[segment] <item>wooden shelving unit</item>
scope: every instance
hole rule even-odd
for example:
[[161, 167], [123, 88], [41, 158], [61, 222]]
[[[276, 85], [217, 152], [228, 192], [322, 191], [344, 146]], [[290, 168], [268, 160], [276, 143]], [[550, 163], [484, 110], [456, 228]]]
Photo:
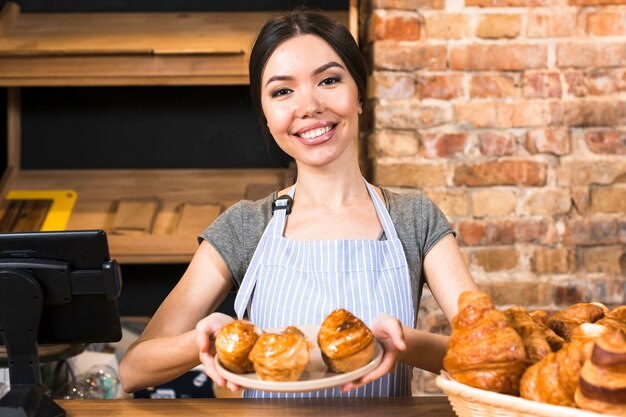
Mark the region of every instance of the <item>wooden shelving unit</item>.
[[[22, 170], [20, 166], [21, 142], [20, 88], [39, 86], [244, 85], [248, 82], [247, 65], [251, 46], [260, 27], [273, 13], [263, 12], [123, 13], [21, 13], [18, 4], [8, 2], [0, 13], [0, 86], [8, 88], [7, 118], [8, 124], [8, 156], [7, 167], [0, 183], [0, 192], [3, 200], [9, 190], [70, 189], [77, 192], [76, 203], [67, 224], [67, 229], [83, 229], [102, 228], [108, 231], [112, 256], [124, 263], [151, 263], [188, 262], [197, 248], [196, 236], [176, 234], [175, 225], [183, 204], [216, 204], [226, 208], [245, 196], [246, 188], [251, 184], [283, 185], [289, 181], [290, 173], [288, 169], [256, 169], [156, 170]], [[128, 199], [155, 198], [158, 202], [158, 210], [151, 221], [150, 233], [117, 234], [111, 231], [119, 201]], [[351, 0], [349, 9], [328, 14], [350, 27], [356, 38], [358, 13], [356, 0]]]

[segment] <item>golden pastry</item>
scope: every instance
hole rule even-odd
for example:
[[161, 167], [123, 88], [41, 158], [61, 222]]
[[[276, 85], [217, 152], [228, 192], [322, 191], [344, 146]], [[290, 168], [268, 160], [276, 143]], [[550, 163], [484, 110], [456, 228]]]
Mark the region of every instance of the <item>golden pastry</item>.
[[309, 362], [309, 347], [305, 336], [299, 329], [290, 326], [281, 333], [263, 333], [258, 339], [249, 354], [249, 358], [252, 362], [254, 366], [254, 370], [260, 379], [270, 381], [294, 381], [298, 380]]
[[592, 323], [602, 318], [608, 311], [607, 307], [599, 303], [578, 303], [557, 312], [547, 320], [547, 325], [557, 334], [569, 342], [571, 338], [571, 332], [582, 323]]
[[337, 309], [330, 313], [323, 322], [318, 333], [318, 342], [324, 362], [332, 371], [343, 373], [362, 367], [373, 359], [375, 352], [375, 340], [371, 331], [361, 320], [345, 309]]
[[511, 325], [518, 333], [522, 338], [529, 363], [535, 363], [552, 351], [552, 349], [545, 336], [546, 331], [552, 331], [545, 326], [540, 324], [533, 319], [525, 308], [517, 306], [506, 309], [504, 312]]
[[220, 363], [229, 371], [240, 374], [254, 371], [252, 362], [247, 358], [256, 341], [260, 332], [254, 325], [246, 321], [236, 320], [224, 326], [218, 333], [215, 342], [216, 349]]
[[445, 368], [455, 380], [474, 387], [496, 392], [514, 395], [518, 395], [520, 378], [527, 366], [527, 359], [523, 342], [519, 334], [509, 323], [504, 313], [496, 310], [490, 297], [483, 292], [464, 291], [458, 299], [459, 313], [452, 319], [452, 331], [448, 344], [448, 350], [443, 363]]
[[521, 379], [520, 388], [520, 396], [526, 399], [550, 404], [566, 406], [575, 406], [574, 399], [574, 394], [577, 388], [581, 369], [584, 362], [590, 355], [593, 342], [576, 342], [565, 344], [563, 348], [557, 352], [552, 352], [539, 361], [528, 368]]
[[601, 319], [595, 323], [605, 326], [607, 329], [620, 331], [626, 335], [626, 306], [620, 306], [612, 310]]
[[575, 395], [575, 402], [580, 408], [604, 414], [626, 416], [626, 337], [622, 332], [609, 330], [601, 335], [595, 342], [591, 356], [583, 365], [580, 375], [580, 383]]

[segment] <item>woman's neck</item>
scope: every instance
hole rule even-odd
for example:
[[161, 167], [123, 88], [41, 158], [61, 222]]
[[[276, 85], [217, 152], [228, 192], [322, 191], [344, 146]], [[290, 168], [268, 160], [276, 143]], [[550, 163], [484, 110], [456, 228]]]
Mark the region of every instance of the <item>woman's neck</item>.
[[297, 181], [296, 198], [300, 204], [339, 207], [353, 204], [365, 198], [369, 198], [362, 174], [356, 165], [355, 167], [339, 167], [335, 169], [323, 169], [307, 167], [298, 167], [298, 176]]

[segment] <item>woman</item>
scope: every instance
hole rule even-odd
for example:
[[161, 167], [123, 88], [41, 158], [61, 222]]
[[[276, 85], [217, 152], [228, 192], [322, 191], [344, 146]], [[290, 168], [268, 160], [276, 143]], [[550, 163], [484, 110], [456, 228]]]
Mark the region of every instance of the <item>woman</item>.
[[[355, 144], [366, 91], [367, 74], [363, 57], [347, 29], [321, 14], [301, 10], [270, 20], [260, 32], [250, 57], [250, 83], [252, 98], [260, 113], [261, 124], [297, 165], [297, 182], [291, 187], [257, 202], [243, 201], [227, 210], [200, 236], [201, 243], [187, 271], [170, 295], [166, 298], [139, 339], [129, 349], [119, 369], [126, 392], [169, 381], [201, 362], [215, 383], [237, 391], [238, 386], [220, 376], [215, 369], [213, 339], [221, 327], [233, 318], [217, 313], [211, 314], [234, 286], [238, 290], [235, 306], [239, 319], [245, 317], [263, 329], [290, 325], [319, 324], [334, 308], [346, 308], [366, 322], [385, 349], [381, 365], [363, 377], [340, 388], [305, 394], [317, 396], [359, 395], [364, 396], [411, 395], [411, 367], [440, 371], [448, 338], [414, 329], [424, 278], [448, 320], [457, 313], [457, 300], [462, 291], [478, 289], [465, 266], [447, 220], [434, 204], [419, 193], [400, 195], [368, 184], [360, 172]], [[244, 396], [277, 396], [273, 393], [245, 391]]]

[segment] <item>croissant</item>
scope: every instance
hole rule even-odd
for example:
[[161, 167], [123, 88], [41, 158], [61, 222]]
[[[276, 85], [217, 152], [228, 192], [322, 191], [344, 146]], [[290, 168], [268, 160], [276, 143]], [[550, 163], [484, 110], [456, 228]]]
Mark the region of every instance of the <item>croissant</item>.
[[541, 325], [534, 321], [525, 308], [517, 306], [505, 310], [504, 312], [511, 326], [518, 332], [522, 339], [527, 357], [529, 363], [535, 363], [552, 351], [552, 350], [546, 339], [544, 330], [546, 327]]
[[253, 324], [246, 321], [234, 320], [223, 327], [216, 336], [215, 345], [218, 356], [220, 362], [224, 367], [232, 372], [241, 374], [254, 371], [253, 365], [248, 356], [258, 337], [258, 332], [260, 332]]
[[586, 360], [582, 368], [580, 378], [580, 384], [575, 393], [575, 402], [580, 408], [604, 414], [610, 414], [626, 416], [626, 335], [619, 331], [606, 331], [596, 341], [590, 358]]
[[605, 332], [608, 331], [608, 327], [601, 325], [599, 321], [595, 323], [582, 323], [577, 327], [573, 329], [570, 335], [571, 342], [576, 342], [595, 341], [599, 337]]
[[361, 367], [373, 359], [375, 352], [375, 340], [371, 331], [361, 320], [345, 309], [336, 309], [327, 316], [323, 322], [318, 333], [318, 343], [324, 362], [333, 372], [345, 373]]
[[602, 318], [595, 323], [605, 326], [608, 329], [620, 331], [626, 335], [626, 306], [621, 306], [612, 310]]
[[249, 354], [249, 358], [254, 366], [254, 370], [260, 379], [272, 381], [294, 381], [298, 380], [309, 362], [309, 357], [308, 344], [305, 336], [300, 330], [292, 326], [285, 329], [282, 333], [264, 333], [258, 337], [257, 341]]
[[567, 343], [559, 351], [550, 353], [527, 369], [522, 376], [520, 384], [520, 396], [526, 399], [551, 404], [567, 406], [575, 406], [574, 397], [583, 363], [590, 355], [593, 342], [576, 343]]
[[504, 313], [496, 310], [491, 299], [487, 294], [481, 292], [465, 291], [458, 299], [459, 313], [452, 319], [452, 331], [448, 344], [448, 350], [444, 360], [444, 368], [457, 381], [474, 387], [506, 394], [517, 395], [519, 390], [519, 380], [527, 365], [527, 360], [523, 342], [518, 333], [510, 326]]
[[588, 322], [592, 323], [602, 318], [608, 311], [607, 307], [599, 303], [578, 303], [557, 312], [547, 319], [547, 326], [564, 339], [569, 342], [571, 338], [571, 334], [572, 330], [581, 324]]

